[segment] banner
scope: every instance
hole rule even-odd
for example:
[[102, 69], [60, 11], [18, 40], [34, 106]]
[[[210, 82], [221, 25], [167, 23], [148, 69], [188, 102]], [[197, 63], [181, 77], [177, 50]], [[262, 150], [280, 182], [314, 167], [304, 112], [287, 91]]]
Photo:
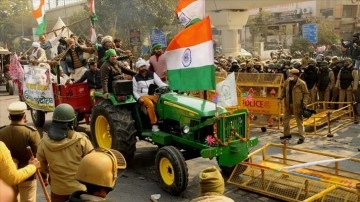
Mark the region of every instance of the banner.
[[24, 65], [24, 76], [23, 89], [24, 101], [33, 109], [45, 111], [54, 111], [55, 107], [54, 95], [51, 81], [51, 77], [50, 68], [44, 65], [42, 66], [36, 66]]

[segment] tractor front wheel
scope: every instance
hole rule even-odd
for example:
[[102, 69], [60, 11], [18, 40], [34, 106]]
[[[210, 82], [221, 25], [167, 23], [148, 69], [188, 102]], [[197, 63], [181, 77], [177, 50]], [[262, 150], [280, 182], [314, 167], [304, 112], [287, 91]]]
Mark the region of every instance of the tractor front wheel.
[[188, 184], [188, 169], [184, 158], [181, 152], [176, 148], [172, 146], [164, 146], [158, 150], [155, 160], [156, 170], [160, 183], [162, 189], [169, 193], [173, 195], [178, 195], [185, 190]]
[[118, 150], [123, 154], [127, 161], [131, 160], [135, 154], [136, 148], [136, 135], [135, 122], [132, 117], [131, 113], [128, 109], [118, 106], [114, 106], [111, 102], [107, 100], [103, 100], [94, 106], [91, 116], [91, 138], [94, 145], [105, 148]]

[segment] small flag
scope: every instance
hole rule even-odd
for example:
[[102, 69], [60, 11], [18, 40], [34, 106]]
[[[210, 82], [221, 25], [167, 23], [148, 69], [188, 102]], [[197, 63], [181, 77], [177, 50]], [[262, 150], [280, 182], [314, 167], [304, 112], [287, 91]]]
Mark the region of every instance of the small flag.
[[170, 43], [165, 52], [165, 56], [168, 69], [167, 74], [168, 72], [169, 84], [172, 90], [177, 90], [187, 91], [206, 90], [215, 90], [215, 76], [214, 57], [212, 36], [210, 18], [208, 17], [201, 21], [187, 28], [176, 35]]
[[90, 38], [91, 42], [95, 43], [97, 36], [96, 38], [95, 25], [96, 21], [98, 21], [98, 19], [95, 13], [95, 0], [90, 0], [89, 4], [90, 14], [91, 21], [90, 28]]
[[186, 27], [200, 21], [201, 20], [205, 17], [205, 0], [180, 0], [177, 5], [176, 9], [176, 13], [181, 24], [185, 26]]
[[212, 100], [214, 103], [218, 103], [219, 101], [219, 94], [216, 92], [215, 92], [212, 98], [214, 98]]
[[230, 73], [225, 80], [216, 84], [216, 91], [219, 92], [219, 105], [225, 107], [233, 106], [237, 106], [238, 104], [237, 95], [235, 78], [235, 74], [234, 73]]
[[37, 20], [38, 26], [35, 34], [38, 35], [44, 34], [46, 26], [45, 9], [45, 5], [44, 7], [45, 0], [32, 0], [33, 10], [33, 12], [32, 12], [35, 19]]

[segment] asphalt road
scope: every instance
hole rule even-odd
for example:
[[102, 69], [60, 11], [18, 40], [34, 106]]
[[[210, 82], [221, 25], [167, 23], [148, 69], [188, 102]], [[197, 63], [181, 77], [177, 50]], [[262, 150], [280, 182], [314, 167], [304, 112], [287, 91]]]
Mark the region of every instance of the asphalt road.
[[[155, 169], [154, 160], [157, 149], [157, 147], [149, 143], [142, 141], [138, 141], [136, 154], [134, 159], [129, 163], [128, 168], [124, 171], [120, 172], [115, 189], [109, 194], [109, 198], [113, 201], [150, 201], [151, 194], [161, 194], [160, 201], [165, 201], [184, 202], [189, 201], [193, 198], [197, 197], [199, 192], [198, 175], [201, 170], [212, 165], [216, 165], [215, 160], [211, 160], [198, 158], [186, 161], [189, 172], [189, 183], [187, 189], [179, 196], [173, 196], [165, 192], [159, 187], [157, 178], [155, 174]], [[350, 157], [360, 158], [360, 153], [357, 148], [360, 148], [360, 134], [359, 132], [360, 126], [356, 124], [351, 124], [334, 133], [334, 138], [330, 139], [322, 136], [311, 136], [307, 137], [304, 144], [300, 145], [296, 145], [297, 139], [294, 139], [289, 143], [297, 147], [333, 153]], [[279, 201], [279, 200], [242, 190], [235, 186], [227, 183], [225, 194], [236, 201]], [[5, 91], [3, 86], [0, 86], [0, 126], [4, 125], [9, 123], [8, 117], [7, 106], [12, 102], [18, 100], [18, 96], [9, 96]], [[280, 132], [275, 130], [269, 130], [263, 134], [258, 128], [253, 128], [251, 135], [259, 137], [259, 144], [252, 151], [260, 147], [269, 142], [274, 142], [279, 143]], [[50, 124], [52, 113], [46, 114], [46, 122], [44, 127], [39, 129], [39, 131], [46, 131]], [[39, 184], [38, 189], [37, 201], [42, 202], [46, 199]], [[83, 124], [78, 129], [89, 133], [89, 125]], [[33, 125], [31, 120], [30, 111], [27, 111], [28, 125]]]

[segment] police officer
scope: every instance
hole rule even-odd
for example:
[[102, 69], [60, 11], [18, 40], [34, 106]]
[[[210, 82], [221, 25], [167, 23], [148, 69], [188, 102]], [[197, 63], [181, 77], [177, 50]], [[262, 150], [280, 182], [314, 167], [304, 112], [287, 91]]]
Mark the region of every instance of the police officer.
[[108, 150], [103, 148], [99, 148], [85, 156], [81, 161], [77, 172], [75, 177], [78, 181], [86, 186], [86, 191], [77, 191], [72, 194], [69, 199], [69, 202], [92, 201], [102, 201], [106, 200], [106, 197], [109, 192], [112, 191], [116, 183], [117, 177], [117, 173], [118, 169], [126, 169], [126, 162], [123, 156], [119, 152], [115, 151], [112, 152]]
[[[339, 58], [337, 56], [333, 56], [331, 59], [330, 67], [332, 70], [334, 74], [335, 80], [335, 84], [336, 84], [338, 76], [338, 74], [343, 66], [343, 62], [342, 58], [340, 61]], [[336, 106], [334, 102], [338, 102], [339, 88], [338, 88], [334, 86], [334, 88], [332, 90], [331, 100], [332, 104], [331, 103], [331, 108], [334, 109], [336, 108]]]
[[310, 103], [312, 103], [316, 102], [317, 94], [317, 87], [316, 85], [318, 81], [319, 77], [319, 71], [317, 67], [316, 66], [316, 62], [314, 59], [310, 59], [308, 64], [307, 68], [304, 69], [304, 72], [301, 79], [304, 80], [310, 93], [310, 99], [311, 97]]
[[[323, 101], [328, 102], [330, 101], [330, 93], [333, 88], [335, 85], [335, 79], [333, 71], [328, 67], [328, 62], [324, 60], [320, 63], [319, 78], [317, 85], [318, 89], [319, 101]], [[327, 109], [328, 105], [326, 102], [323, 107], [325, 109]]]
[[[40, 141], [40, 135], [38, 131], [33, 127], [26, 125], [27, 119], [25, 112], [27, 109], [27, 105], [23, 102], [17, 101], [12, 103], [8, 106], [9, 118], [11, 122], [10, 125], [0, 128], [0, 140], [4, 142], [7, 147], [10, 151], [13, 159], [17, 162], [18, 168], [23, 168], [27, 166], [31, 156], [28, 155], [27, 146], [30, 146], [33, 153], [36, 154], [37, 149]], [[20, 196], [20, 201], [32, 202], [36, 202], [36, 191], [37, 185], [35, 175], [33, 175], [24, 181], [14, 186], [15, 196], [19, 194]]]
[[300, 138], [297, 143], [300, 144], [304, 143], [305, 135], [302, 113], [303, 111], [303, 106], [308, 105], [310, 100], [308, 88], [305, 82], [299, 78], [299, 69], [291, 69], [289, 72], [288, 78], [286, 81], [281, 94], [279, 97], [279, 103], [283, 99], [285, 99], [285, 111], [283, 119], [284, 131], [284, 136], [280, 137], [280, 139], [287, 139], [292, 137], [290, 134], [290, 120], [293, 114], [296, 121]]
[[258, 72], [259, 73], [264, 73], [263, 68], [261, 62], [257, 61], [254, 63], [254, 67]]
[[[352, 103], [353, 99], [353, 93], [355, 93], [358, 87], [358, 74], [357, 70], [353, 68], [352, 61], [350, 58], [346, 58], [345, 60], [344, 58], [344, 66], [340, 71], [338, 75], [337, 84], [336, 82], [336, 87], [339, 88], [339, 102], [344, 102], [344, 101]], [[343, 104], [339, 104], [339, 108], [340, 108], [344, 105]]]
[[[41, 164], [40, 170], [44, 175], [49, 174], [51, 179], [50, 183], [51, 189], [51, 202], [62, 202], [67, 201], [71, 193], [78, 190], [85, 190], [85, 187], [75, 180], [75, 176], [79, 165], [82, 158], [94, 148], [86, 135], [87, 134], [74, 131], [74, 121], [76, 117], [74, 109], [68, 104], [60, 104], [54, 109], [52, 120], [52, 124], [47, 134], [44, 135], [39, 145], [37, 153], [37, 157]], [[47, 180], [45, 176], [45, 181], [47, 184]]]

